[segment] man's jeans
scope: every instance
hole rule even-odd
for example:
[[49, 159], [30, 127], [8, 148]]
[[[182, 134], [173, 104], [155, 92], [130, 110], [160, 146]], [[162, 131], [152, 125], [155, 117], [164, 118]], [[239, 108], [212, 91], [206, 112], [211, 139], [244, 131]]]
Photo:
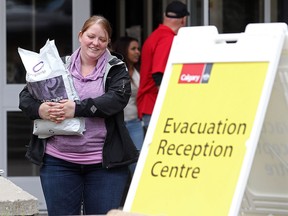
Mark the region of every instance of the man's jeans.
[[105, 214], [110, 210], [119, 208], [123, 194], [129, 175], [129, 171], [128, 166], [120, 168], [108, 169], [102, 168], [101, 164], [89, 165], [83, 165], [71, 163], [48, 155], [46, 154], [44, 158], [44, 164], [40, 170], [40, 174], [41, 182], [48, 210], [48, 214], [52, 216], [61, 215], [80, 215], [81, 209], [81, 205], [83, 202], [83, 210], [84, 214]]
[[144, 130], [145, 131], [145, 135], [146, 135], [146, 131], [147, 132], [151, 117], [151, 115], [145, 114], [143, 114], [142, 118]]
[[[125, 122], [127, 128], [129, 132], [130, 136], [136, 147], [139, 152], [140, 152], [143, 144], [144, 138], [144, 130], [143, 125], [141, 120], [137, 118], [138, 119], [135, 119], [128, 121]], [[130, 168], [130, 169], [132, 176], [135, 170], [136, 164], [137, 163], [134, 163], [129, 166]]]

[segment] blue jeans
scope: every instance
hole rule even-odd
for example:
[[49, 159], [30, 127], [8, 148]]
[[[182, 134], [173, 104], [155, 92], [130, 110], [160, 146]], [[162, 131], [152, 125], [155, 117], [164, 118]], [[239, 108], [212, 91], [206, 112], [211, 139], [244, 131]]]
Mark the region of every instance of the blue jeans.
[[130, 136], [132, 139], [137, 149], [137, 150], [141, 150], [144, 138], [144, 132], [143, 128], [142, 121], [138, 119], [134, 119], [132, 120], [124, 122], [126, 123], [126, 126], [129, 132]]
[[[138, 150], [140, 151], [142, 147], [144, 138], [144, 129], [142, 123], [142, 121], [138, 119], [132, 119], [134, 120], [127, 121], [125, 122], [131, 138], [135, 145], [137, 149]], [[136, 163], [130, 165], [130, 170], [133, 175], [136, 165]]]
[[40, 170], [40, 177], [43, 191], [49, 215], [53, 216], [62, 215], [80, 215], [81, 211], [81, 206], [83, 203], [83, 214], [105, 214], [110, 210], [119, 208], [121, 204], [121, 201], [125, 187], [129, 178], [129, 170], [127, 166], [119, 168], [110, 169], [106, 169], [101, 166], [101, 164], [89, 165], [74, 164], [48, 155], [46, 154], [44, 158], [44, 163]]
[[143, 114], [142, 119], [144, 125], [145, 135], [148, 129], [149, 124], [151, 119], [151, 115], [145, 114]]

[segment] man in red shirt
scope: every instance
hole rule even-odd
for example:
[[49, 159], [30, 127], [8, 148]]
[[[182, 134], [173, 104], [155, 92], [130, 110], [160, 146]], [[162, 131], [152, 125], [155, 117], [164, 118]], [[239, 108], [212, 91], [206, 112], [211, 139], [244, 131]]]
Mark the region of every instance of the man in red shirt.
[[144, 129], [147, 130], [153, 110], [156, 100], [158, 93], [159, 87], [161, 83], [172, 44], [174, 36], [178, 33], [178, 31], [181, 27], [186, 26], [187, 16], [190, 15], [185, 4], [180, 1], [174, 1], [167, 5], [165, 13], [163, 17], [163, 23], [159, 25], [157, 29], [154, 30], [144, 43], [141, 52], [140, 82], [137, 97], [137, 101], [139, 118], [143, 120], [144, 124]]

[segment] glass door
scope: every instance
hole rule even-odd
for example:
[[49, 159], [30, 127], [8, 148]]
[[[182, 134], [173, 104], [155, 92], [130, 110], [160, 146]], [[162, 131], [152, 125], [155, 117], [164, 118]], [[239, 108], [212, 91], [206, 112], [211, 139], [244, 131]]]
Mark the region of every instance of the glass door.
[[39, 53], [40, 48], [46, 43], [47, 39], [54, 40], [60, 55], [70, 54], [72, 51], [72, 23], [72, 5], [74, 1], [68, 0], [49, 0], [45, 1], [27, 0], [7, 0], [0, 2], [1, 18], [1, 38], [3, 38], [0, 43], [1, 51], [1, 73], [0, 77], [1, 87], [1, 103], [0, 107], [1, 129], [1, 141], [0, 148], [1, 152], [0, 163], [0, 169], [4, 169], [4, 176], [29, 193], [37, 198], [39, 202], [39, 210], [46, 211], [46, 206], [42, 192], [39, 176], [39, 166], [34, 165], [25, 158], [26, 146], [28, 144], [32, 130], [32, 123], [18, 108], [18, 96], [26, 82], [26, 72], [18, 53], [17, 48], [19, 47]]

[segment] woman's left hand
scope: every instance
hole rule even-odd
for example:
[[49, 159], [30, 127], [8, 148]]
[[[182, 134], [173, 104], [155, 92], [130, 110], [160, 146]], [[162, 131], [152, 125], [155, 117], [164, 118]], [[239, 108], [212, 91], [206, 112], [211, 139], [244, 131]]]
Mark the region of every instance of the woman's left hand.
[[71, 100], [65, 99], [66, 100], [62, 100], [57, 103], [50, 104], [49, 114], [50, 120], [56, 123], [60, 123], [66, 119], [73, 118], [75, 113], [75, 102]]
[[71, 118], [73, 118], [75, 114], [75, 110], [76, 104], [75, 102], [71, 100], [65, 99], [66, 100], [62, 100], [61, 99], [60, 104], [63, 105], [64, 119]]

